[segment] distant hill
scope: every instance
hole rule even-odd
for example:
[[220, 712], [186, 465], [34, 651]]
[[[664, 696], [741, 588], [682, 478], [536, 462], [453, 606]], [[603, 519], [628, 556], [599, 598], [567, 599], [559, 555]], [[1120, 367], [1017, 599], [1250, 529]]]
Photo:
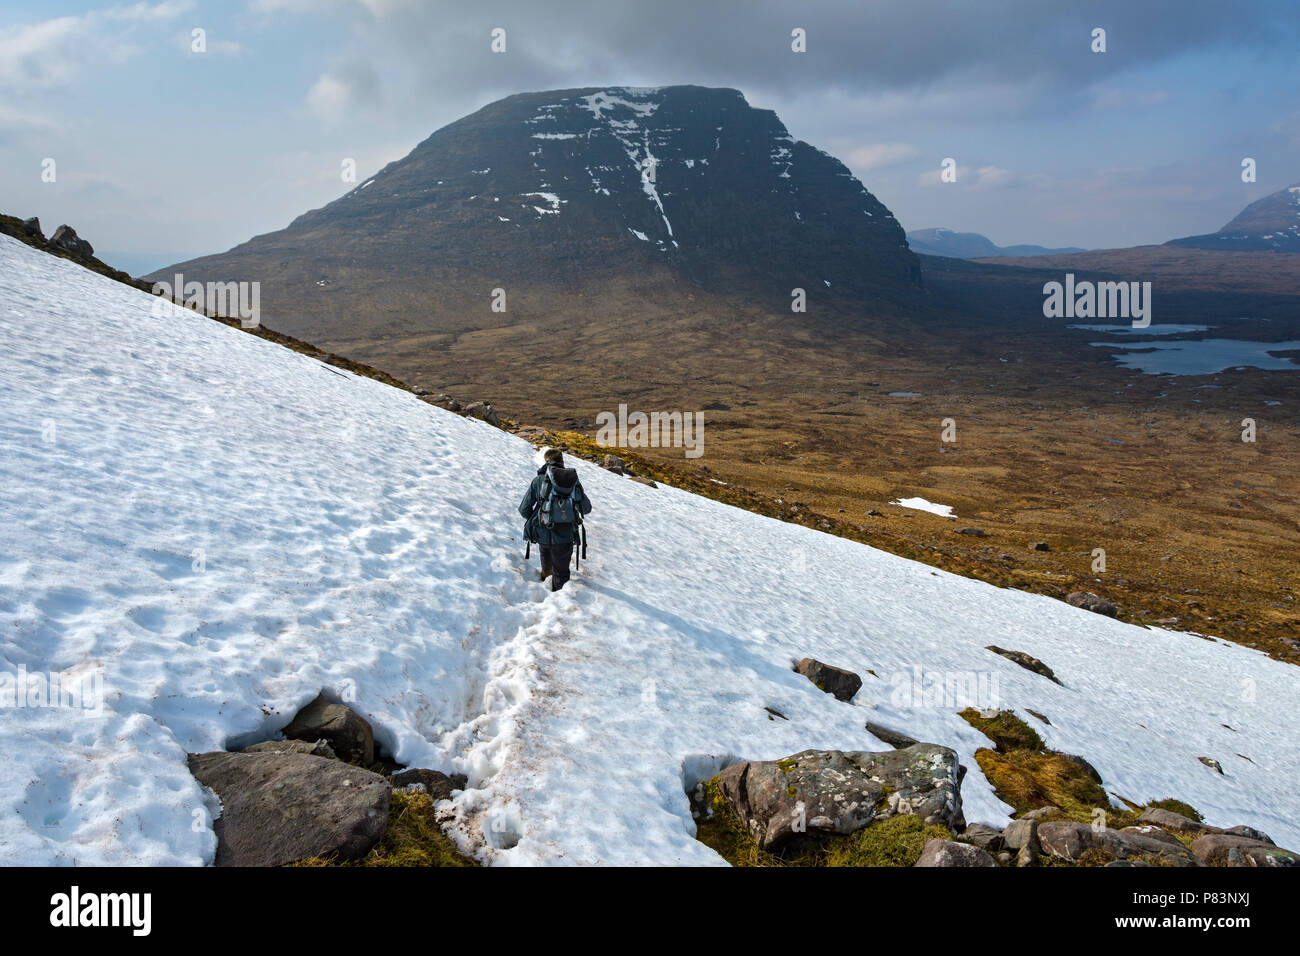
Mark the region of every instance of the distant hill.
[[[753, 108], [738, 90], [672, 85], [664, 88], [589, 88], [517, 94], [498, 101], [437, 131], [408, 154], [322, 208], [305, 213], [281, 231], [260, 235], [228, 251], [157, 270], [156, 279], [178, 272], [198, 281], [261, 281], [263, 319], [274, 328], [337, 348], [370, 348], [386, 338], [385, 362], [427, 358], [435, 336], [500, 328], [526, 312], [528, 323], [581, 320], [587, 329], [671, 303], [680, 308], [700, 294], [722, 294], [735, 303], [755, 302], [790, 313], [791, 288], [873, 302], [917, 295], [922, 271], [898, 221], [837, 158], [792, 137], [773, 111]], [[509, 313], [490, 308], [496, 288], [506, 291]], [[553, 337], [528, 332], [535, 351]]]
[[1215, 233], [1171, 240], [1164, 245], [1221, 251], [1267, 251], [1300, 253], [1300, 182], [1267, 196], [1247, 206], [1241, 213]]
[[958, 232], [943, 227], [910, 231], [906, 234], [910, 248], [920, 254], [971, 259], [1003, 256], [1010, 257], [1024, 257], [1081, 252], [1086, 250], [1078, 247], [1051, 248], [1028, 244], [1021, 244], [1003, 247], [999, 246], [980, 233]]

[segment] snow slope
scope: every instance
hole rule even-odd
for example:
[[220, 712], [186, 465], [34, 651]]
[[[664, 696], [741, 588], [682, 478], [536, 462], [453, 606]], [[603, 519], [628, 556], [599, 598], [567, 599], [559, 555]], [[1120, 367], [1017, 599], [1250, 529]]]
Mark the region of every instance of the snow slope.
[[[591, 499], [591, 557], [568, 590], [551, 596], [524, 564], [515, 507], [534, 469], [532, 448], [515, 437], [193, 314], [155, 319], [150, 297], [0, 236], [0, 675], [99, 668], [106, 692], [99, 714], [66, 707], [0, 706], [0, 863], [203, 864], [214, 857], [211, 810], [185, 766], [185, 755], [272, 734], [323, 688], [350, 700], [404, 764], [467, 772], [471, 787], [445, 807], [464, 846], [492, 864], [719, 864], [695, 839], [683, 785], [736, 758], [774, 758], [807, 748], [886, 749], [862, 728], [867, 719], [957, 748], [969, 770], [962, 792], [969, 821], [1006, 819], [972, 756], [987, 741], [954, 714], [962, 702], [911, 693], [931, 675], [993, 679], [1002, 705], [1046, 713], [1051, 727], [1030, 719], [1051, 746], [1088, 757], [1114, 792], [1135, 800], [1176, 796], [1198, 806], [1213, 824], [1247, 823], [1300, 847], [1300, 750], [1292, 721], [1300, 706], [1300, 671], [1250, 650], [1184, 634], [1139, 629], [1045, 598], [995, 588], [808, 529], [767, 519], [670, 488], [652, 489], [577, 462]], [[790, 667], [805, 654], [857, 671], [867, 682], [851, 706], [821, 693]], [[982, 649], [991, 642], [1042, 657], [1066, 685], [1058, 686]], [[1201, 754], [1221, 761], [1223, 776], [1196, 761]]]

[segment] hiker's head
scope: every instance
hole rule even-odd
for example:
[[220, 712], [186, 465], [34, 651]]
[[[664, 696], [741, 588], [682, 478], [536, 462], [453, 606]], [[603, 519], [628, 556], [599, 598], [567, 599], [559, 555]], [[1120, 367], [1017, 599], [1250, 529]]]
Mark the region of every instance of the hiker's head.
[[544, 464], [549, 465], [554, 465], [562, 468], [564, 464], [561, 450], [553, 448], [548, 448], [544, 454]]

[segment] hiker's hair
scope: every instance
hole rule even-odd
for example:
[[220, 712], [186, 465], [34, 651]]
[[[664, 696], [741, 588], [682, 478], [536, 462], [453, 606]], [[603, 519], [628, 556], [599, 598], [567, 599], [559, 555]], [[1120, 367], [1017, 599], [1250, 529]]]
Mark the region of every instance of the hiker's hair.
[[550, 464], [563, 465], [563, 455], [561, 449], [549, 448], [544, 452], [544, 459], [545, 463]]

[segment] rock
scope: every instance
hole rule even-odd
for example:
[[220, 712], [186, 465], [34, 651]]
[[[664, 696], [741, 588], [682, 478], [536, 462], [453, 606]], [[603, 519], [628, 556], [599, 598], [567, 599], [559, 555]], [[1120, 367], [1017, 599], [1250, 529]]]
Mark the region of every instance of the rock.
[[1140, 825], [1136, 826], [1129, 826], [1122, 828], [1121, 833], [1132, 833], [1180, 846], [1184, 845], [1178, 837], [1160, 827], [1152, 825]]
[[795, 666], [795, 671], [805, 676], [821, 690], [834, 696], [841, 701], [849, 702], [862, 686], [862, 678], [853, 672], [826, 664], [811, 658], [804, 658]]
[[993, 827], [982, 824], [971, 824], [958, 838], [963, 842], [971, 844], [991, 853], [995, 853], [1004, 848], [1004, 841], [1002, 832]]
[[467, 785], [467, 778], [462, 774], [447, 775], [438, 771], [421, 768], [411, 768], [393, 774], [387, 779], [394, 788], [420, 787], [436, 801], [450, 799], [454, 790], [464, 790]]
[[986, 533], [981, 529], [972, 527], [957, 529], [955, 533], [965, 535], [979, 537], [985, 537]]
[[1130, 860], [1125, 859], [1121, 860], [1115, 860], [1104, 864], [1104, 867], [1152, 867], [1154, 864], [1141, 860]]
[[1237, 825], [1220, 831], [1215, 828], [1207, 827], [1205, 829], [1210, 832], [1221, 832], [1228, 835], [1244, 837], [1273, 845], [1275, 845], [1274, 841], [1266, 834], [1251, 827], [1243, 825]]
[[462, 414], [468, 417], [477, 418], [497, 427], [501, 425], [500, 418], [490, 404], [482, 402], [473, 402], [463, 407]]
[[1013, 864], [1015, 860], [1014, 856], [1009, 851], [1002, 851], [997, 853], [996, 858], [1000, 865], [1009, 866]]
[[1024, 652], [1004, 649], [994, 645], [988, 645], [986, 649], [1006, 658], [1024, 668], [1047, 678], [1058, 684], [1062, 683], [1055, 676], [1051, 668], [1046, 665], [1040, 660]]
[[1203, 756], [1199, 756], [1198, 759], [1201, 763], [1222, 775], [1223, 771], [1221, 766], [1217, 760]]
[[930, 823], [940, 823], [953, 830], [963, 830], [957, 756], [953, 750], [933, 744], [923, 743], [902, 749], [875, 753], [809, 750], [779, 761], [749, 762], [728, 766], [718, 775], [719, 789], [763, 850], [774, 850], [802, 834], [849, 834], [873, 822], [897, 815], [915, 815]]
[[1003, 843], [1008, 850], [1018, 851], [1025, 847], [1029, 847], [1036, 852], [1039, 848], [1039, 842], [1037, 832], [1039, 824], [1036, 820], [1023, 818], [1011, 822], [1003, 832]]
[[1051, 550], [1047, 542], [1037, 542], [1032, 545], [1032, 550], [1040, 552], [1047, 552]]
[[1215, 828], [1211, 827], [1178, 813], [1160, 808], [1150, 807], [1142, 812], [1138, 818], [1140, 822], [1152, 824], [1170, 831], [1192, 833], [1220, 832]]
[[21, 228], [24, 234], [30, 237], [43, 240], [44, 238], [38, 217], [33, 217], [23, 221]]
[[1191, 844], [1191, 852], [1207, 865], [1227, 864], [1230, 851], [1235, 849], [1243, 860], [1241, 865], [1275, 867], [1300, 867], [1300, 855], [1266, 842], [1228, 833], [1217, 833], [1201, 836]]
[[632, 480], [652, 488], [658, 488], [656, 482], [646, 477], [632, 474], [626, 471], [624, 475]]
[[623, 458], [611, 454], [605, 456], [602, 467], [617, 474], [624, 474], [626, 464]]
[[997, 867], [997, 861], [985, 850], [969, 844], [940, 839], [931, 839], [925, 845], [915, 867]]
[[1091, 592], [1075, 591], [1068, 594], [1066, 600], [1070, 605], [1111, 617], [1117, 617], [1118, 609], [1114, 603]]
[[373, 732], [370, 724], [345, 705], [334, 703], [320, 695], [301, 709], [283, 732], [286, 738], [309, 741], [325, 739], [342, 760], [368, 766], [374, 762]]
[[223, 810], [213, 826], [218, 839], [216, 866], [277, 866], [312, 857], [334, 857], [345, 862], [363, 857], [381, 838], [387, 826], [391, 789], [385, 778], [335, 760], [299, 753], [213, 753], [189, 755], [189, 766], [196, 779], [219, 796]]
[[895, 748], [900, 749], [906, 748], [918, 744], [917, 740], [907, 735], [871, 722], [865, 722], [865, 729], [874, 736]]
[[1033, 844], [1026, 844], [1018, 850], [1015, 861], [1017, 867], [1028, 867], [1036, 865], [1038, 861], [1039, 854]]
[[1071, 821], [1042, 822], [1038, 827], [1037, 834], [1043, 853], [1070, 862], [1077, 862], [1087, 849], [1099, 849], [1121, 860], [1138, 855], [1150, 856], [1170, 865], [1181, 866], [1198, 866], [1201, 862], [1180, 842], [1171, 843], [1145, 834], [1105, 828], [1095, 829], [1090, 825]]
[[1040, 823], [1049, 821], [1063, 816], [1063, 811], [1059, 808], [1053, 805], [1049, 805], [1026, 812], [1017, 819], [1024, 820], [1032, 820]]
[[329, 759], [339, 759], [326, 740], [320, 739], [313, 742], [302, 740], [294, 740], [268, 741], [257, 743], [243, 749], [243, 753], [299, 753], [322, 757]]
[[63, 252], [75, 259], [87, 260], [93, 257], [94, 251], [91, 244], [78, 236], [73, 228], [65, 224], [59, 227], [49, 239], [50, 246]]

